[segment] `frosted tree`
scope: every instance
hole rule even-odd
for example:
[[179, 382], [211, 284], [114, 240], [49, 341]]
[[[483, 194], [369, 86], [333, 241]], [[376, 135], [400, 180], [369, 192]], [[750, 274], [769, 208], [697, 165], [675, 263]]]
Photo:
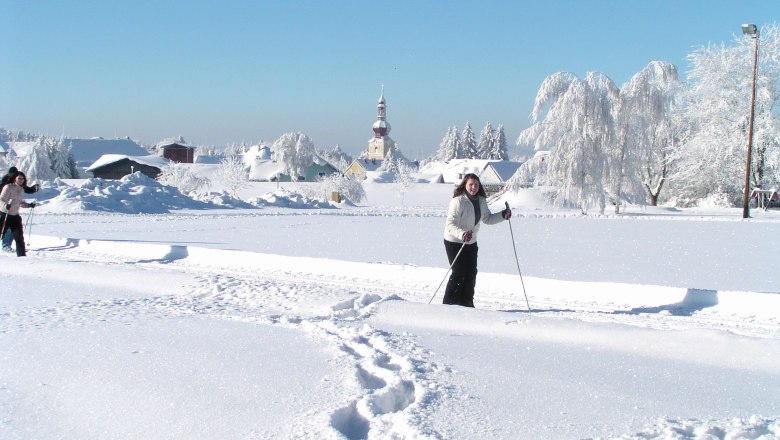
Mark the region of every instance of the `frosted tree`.
[[502, 123], [496, 129], [489, 145], [488, 151], [484, 157], [485, 159], [494, 160], [508, 160], [509, 158], [506, 138]]
[[486, 122], [486, 124], [481, 131], [479, 139], [476, 147], [477, 151], [476, 158], [481, 159], [487, 159], [490, 153], [491, 149], [493, 143], [494, 131], [490, 122]]
[[208, 178], [197, 175], [192, 169], [191, 164], [176, 163], [172, 163], [163, 167], [160, 174], [156, 180], [163, 184], [176, 187], [181, 192], [185, 194], [198, 191], [202, 188], [207, 186], [211, 183]]
[[435, 157], [442, 162], [447, 162], [457, 157], [457, 155], [459, 148], [460, 139], [457, 131], [457, 127], [451, 125], [448, 129], [440, 144]]
[[[679, 119], [685, 127], [673, 158], [675, 166], [670, 177], [670, 185], [674, 186], [677, 204], [684, 206], [693, 205], [705, 198], [730, 206], [739, 205], [742, 200], [750, 111], [754, 41], [748, 37], [738, 36], [733, 46], [711, 45], [696, 50], [688, 57], [692, 67], [688, 74], [689, 86], [681, 97], [684, 105]], [[754, 155], [751, 162], [751, 186], [772, 186], [778, 183], [776, 171], [779, 166], [774, 152], [780, 147], [778, 136], [778, 103], [780, 99], [780, 37], [777, 24], [761, 28], [753, 141]]]
[[605, 206], [605, 194], [604, 179], [607, 163], [606, 151], [611, 143], [615, 142], [614, 106], [619, 97], [619, 90], [609, 78], [599, 73], [589, 72], [583, 80], [570, 72], [558, 72], [546, 78], [537, 93], [531, 117], [533, 124], [519, 135], [518, 144], [533, 144], [537, 150], [549, 150], [544, 174], [536, 177], [540, 183], [556, 187], [554, 202], [559, 205], [574, 203], [585, 213], [593, 206], [603, 213]]
[[381, 165], [378, 169], [382, 171], [392, 173], [396, 173], [398, 169], [399, 163], [401, 159], [396, 148], [391, 148], [393, 149], [389, 149], [382, 161]]
[[248, 181], [247, 174], [247, 169], [240, 156], [231, 155], [222, 160], [217, 167], [216, 176], [217, 180], [222, 183], [228, 193], [233, 197], [238, 197], [238, 191], [246, 186]]
[[313, 157], [316, 150], [314, 145], [310, 138], [305, 134], [299, 132], [283, 134], [280, 138], [275, 141], [271, 148], [273, 160], [282, 165], [282, 172], [290, 176], [291, 180], [295, 181], [298, 177], [306, 175], [306, 169], [313, 164]]
[[477, 157], [477, 142], [475, 138], [474, 134], [469, 122], [467, 121], [465, 125], [461, 134], [461, 140], [460, 151], [457, 156], [459, 158], [464, 158], [471, 159]]
[[340, 146], [336, 145], [331, 151], [324, 151], [320, 152], [320, 155], [329, 162], [335, 166], [338, 170], [343, 171], [353, 162], [353, 157], [341, 150]]
[[50, 162], [53, 174], [57, 177], [69, 179], [80, 177], [76, 168], [70, 145], [62, 138], [58, 139], [52, 138], [47, 138], [44, 143], [44, 146]]
[[609, 181], [610, 194], [618, 200], [614, 207], [619, 213], [620, 199], [635, 203], [645, 196], [651, 205], [657, 205], [658, 198], [667, 180], [670, 167], [670, 156], [677, 142], [679, 126], [673, 119], [675, 98], [681, 87], [676, 66], [667, 62], [653, 61], [635, 75], [621, 88], [618, 112], [618, 141], [610, 152]]
[[395, 188], [399, 193], [401, 197], [401, 202], [403, 207], [405, 193], [412, 187], [415, 182], [415, 179], [412, 175], [413, 169], [406, 162], [400, 162], [397, 167], [397, 171], [394, 177], [393, 182]]
[[46, 149], [46, 138], [40, 138], [27, 155], [22, 158], [17, 167], [20, 171], [24, 172], [27, 177], [28, 185], [32, 182], [46, 180], [51, 180], [57, 177], [52, 170], [51, 164]]
[[352, 177], [337, 173], [329, 175], [319, 179], [323, 194], [329, 195], [333, 192], [337, 192], [344, 198], [354, 203], [359, 203], [366, 199], [366, 194], [361, 182]]

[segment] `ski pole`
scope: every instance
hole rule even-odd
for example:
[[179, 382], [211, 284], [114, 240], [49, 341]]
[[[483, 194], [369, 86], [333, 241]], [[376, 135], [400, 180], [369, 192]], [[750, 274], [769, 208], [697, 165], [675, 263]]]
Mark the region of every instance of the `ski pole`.
[[466, 242], [464, 241], [455, 257], [449, 267], [444, 277], [431, 298], [427, 304], [431, 304], [432, 301], [436, 295], [446, 279], [450, 271], [454, 265], [465, 246]]
[[0, 238], [1, 240], [6, 231], [6, 225], [8, 214], [8, 208], [13, 200], [9, 200], [7, 204], [6, 205], [5, 211], [6, 211], [3, 215], [3, 222], [2, 227], [0, 230]]
[[[28, 248], [30, 246], [31, 228], [32, 224], [31, 220], [33, 216], [34, 206], [36, 205], [33, 205], [30, 209], [26, 223], [24, 228], [28, 230], [28, 237], [26, 246], [27, 244]], [[29, 225], [29, 229], [28, 229], [28, 225]]]
[[[508, 220], [510, 228], [510, 232], [513, 246], [514, 253], [518, 271], [519, 274], [524, 295], [527, 304], [529, 315], [531, 312], [531, 310], [523, 280], [521, 269], [519, 263], [519, 259], [517, 254], [514, 236], [511, 221], [511, 216]], [[509, 204], [505, 200], [506, 209], [509, 209]]]

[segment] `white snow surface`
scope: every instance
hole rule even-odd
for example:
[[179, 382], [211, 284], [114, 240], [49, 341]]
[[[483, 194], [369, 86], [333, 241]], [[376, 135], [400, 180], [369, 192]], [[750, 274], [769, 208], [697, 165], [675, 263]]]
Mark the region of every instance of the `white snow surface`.
[[568, 438], [669, 439], [771, 439], [780, 437], [780, 286], [776, 244], [780, 223], [780, 211], [753, 211], [753, 219], [742, 220], [737, 209], [686, 210], [632, 207], [619, 216], [581, 216], [574, 212], [547, 209], [529, 189], [493, 200], [495, 211], [506, 201], [515, 209], [511, 221], [481, 229], [476, 309], [440, 305], [447, 264], [442, 242], [444, 219], [452, 185], [419, 183], [401, 197], [392, 184], [365, 183], [368, 200], [357, 206], [321, 203], [301, 197], [297, 184], [250, 184], [235, 200], [218, 191], [195, 200], [137, 174], [119, 181], [88, 180], [46, 183], [36, 197], [40, 207], [24, 212], [30, 254], [24, 259], [4, 252], [0, 257], [4, 286], [0, 299], [0, 438], [289, 439], [545, 439]]

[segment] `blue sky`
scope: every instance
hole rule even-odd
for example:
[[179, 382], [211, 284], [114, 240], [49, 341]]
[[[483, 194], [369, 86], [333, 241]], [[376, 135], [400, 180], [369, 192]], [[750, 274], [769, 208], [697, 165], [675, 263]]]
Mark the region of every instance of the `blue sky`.
[[434, 151], [451, 124], [461, 128], [468, 120], [477, 134], [486, 123], [503, 124], [512, 149], [519, 132], [526, 127], [537, 89], [546, 76], [565, 69], [583, 77], [589, 71], [601, 71], [620, 85], [653, 60], [670, 61], [687, 72], [686, 56], [694, 49], [710, 43], [730, 43], [745, 21], [765, 25], [780, 20], [779, 0], [511, 1], [228, 1], [84, 1], [0, 0], [0, 52], [4, 56], [0, 73], [0, 128], [75, 137], [130, 137], [149, 144], [179, 134], [192, 144], [224, 145], [242, 142], [272, 142], [285, 132], [300, 131], [309, 135], [320, 150], [336, 146], [356, 155], [371, 137], [380, 87], [384, 83], [392, 138], [409, 158], [422, 158]]

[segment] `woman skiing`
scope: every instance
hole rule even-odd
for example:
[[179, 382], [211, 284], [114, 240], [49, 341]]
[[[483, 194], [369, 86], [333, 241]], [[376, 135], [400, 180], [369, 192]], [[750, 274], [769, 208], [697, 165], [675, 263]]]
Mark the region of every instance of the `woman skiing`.
[[23, 201], [24, 191], [23, 187], [26, 182], [24, 175], [18, 173], [13, 176], [12, 183], [6, 184], [0, 192], [0, 214], [2, 214], [0, 221], [1, 226], [0, 231], [0, 237], [4, 233], [6, 229], [10, 229], [16, 244], [16, 253], [18, 257], [26, 256], [26, 251], [23, 230], [23, 223], [19, 211], [21, 207], [32, 208], [35, 206], [35, 202], [29, 203]]
[[497, 213], [491, 213], [487, 205], [486, 194], [477, 175], [470, 173], [465, 175], [460, 184], [455, 188], [453, 197], [449, 205], [444, 234], [444, 245], [452, 271], [447, 284], [444, 296], [443, 303], [474, 307], [473, 303], [477, 272], [477, 256], [478, 252], [477, 237], [481, 222], [492, 225], [510, 218], [512, 213], [509, 207]]

